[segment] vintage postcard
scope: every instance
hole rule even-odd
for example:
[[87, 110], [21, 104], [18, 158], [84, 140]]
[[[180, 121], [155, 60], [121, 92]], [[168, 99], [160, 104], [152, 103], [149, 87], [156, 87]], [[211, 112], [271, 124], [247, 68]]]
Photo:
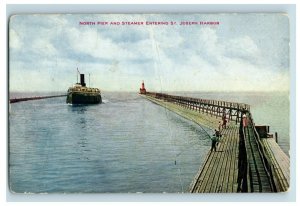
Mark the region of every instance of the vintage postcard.
[[255, 192], [272, 193], [288, 191], [290, 185], [290, 162], [289, 105], [290, 83], [289, 46], [290, 40], [288, 15], [281, 13], [251, 13], [179, 14], [19, 14], [11, 16], [9, 22], [9, 117], [8, 160], [9, 188], [12, 193], [250, 193]]

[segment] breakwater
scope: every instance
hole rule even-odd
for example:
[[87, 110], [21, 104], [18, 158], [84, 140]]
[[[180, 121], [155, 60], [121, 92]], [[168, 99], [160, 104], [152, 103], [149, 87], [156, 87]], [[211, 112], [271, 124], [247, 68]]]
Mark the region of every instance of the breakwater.
[[40, 96], [30, 97], [18, 98], [14, 98], [10, 99], [10, 103], [16, 103], [24, 101], [37, 100], [51, 98], [59, 97], [68, 96], [66, 95], [53, 95], [49, 96]]

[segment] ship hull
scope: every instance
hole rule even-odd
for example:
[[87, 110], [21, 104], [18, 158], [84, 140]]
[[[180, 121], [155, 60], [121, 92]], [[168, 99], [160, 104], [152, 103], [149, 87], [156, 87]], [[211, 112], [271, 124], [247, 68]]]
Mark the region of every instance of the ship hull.
[[69, 104], [97, 104], [102, 103], [102, 98], [100, 94], [98, 93], [93, 93], [75, 92], [69, 92], [67, 96], [66, 102]]

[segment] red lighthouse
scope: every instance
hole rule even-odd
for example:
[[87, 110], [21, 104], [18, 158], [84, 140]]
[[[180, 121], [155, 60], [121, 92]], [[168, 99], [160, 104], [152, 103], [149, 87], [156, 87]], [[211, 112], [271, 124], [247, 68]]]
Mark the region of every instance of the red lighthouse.
[[142, 83], [142, 87], [140, 89], [140, 94], [146, 94], [146, 88], [145, 90], [144, 80]]

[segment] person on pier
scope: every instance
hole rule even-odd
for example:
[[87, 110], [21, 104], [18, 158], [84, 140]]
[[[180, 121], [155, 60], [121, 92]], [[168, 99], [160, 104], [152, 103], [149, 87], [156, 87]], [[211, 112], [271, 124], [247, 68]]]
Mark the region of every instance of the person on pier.
[[214, 136], [216, 136], [218, 138], [222, 137], [221, 132], [221, 131], [215, 129], [215, 133]]
[[222, 119], [222, 128], [225, 129], [226, 129], [227, 119], [226, 121], [226, 116], [223, 116]]
[[218, 141], [219, 143], [219, 139], [221, 136], [220, 131], [219, 131], [215, 129], [215, 133], [211, 138], [212, 143], [211, 147], [211, 151], [215, 151], [216, 153], [216, 148]]
[[222, 126], [221, 121], [219, 121], [218, 130], [220, 133]]
[[242, 116], [243, 126], [244, 127], [246, 127], [248, 123], [247, 117], [245, 112]]

